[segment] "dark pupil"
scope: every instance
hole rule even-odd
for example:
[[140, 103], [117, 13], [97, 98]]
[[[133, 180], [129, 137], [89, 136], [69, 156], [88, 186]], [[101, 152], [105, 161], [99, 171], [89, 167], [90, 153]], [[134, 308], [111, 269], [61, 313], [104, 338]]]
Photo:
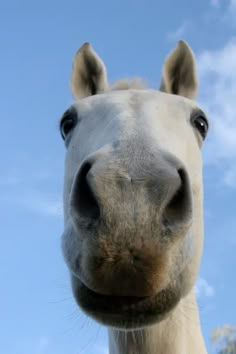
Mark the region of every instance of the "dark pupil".
[[74, 124], [74, 120], [71, 118], [66, 118], [68, 119], [64, 120], [64, 122], [62, 122], [61, 128], [63, 137], [65, 138], [73, 127]]
[[198, 117], [200, 118], [196, 119], [195, 124], [196, 128], [198, 129], [200, 133], [203, 137], [204, 139], [207, 133], [207, 124], [204, 118]]

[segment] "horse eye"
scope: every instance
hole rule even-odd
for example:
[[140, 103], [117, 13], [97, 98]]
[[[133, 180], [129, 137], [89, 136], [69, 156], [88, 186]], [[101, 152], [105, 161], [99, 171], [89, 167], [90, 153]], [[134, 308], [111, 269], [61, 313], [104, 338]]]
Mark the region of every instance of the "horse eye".
[[77, 122], [77, 115], [75, 110], [69, 109], [69, 110], [65, 112], [61, 120], [60, 125], [60, 130], [63, 140], [66, 140], [67, 137], [72, 130], [75, 126]]
[[193, 123], [195, 127], [198, 131], [202, 137], [204, 139], [205, 139], [209, 128], [207, 119], [202, 115], [198, 115], [193, 119]]

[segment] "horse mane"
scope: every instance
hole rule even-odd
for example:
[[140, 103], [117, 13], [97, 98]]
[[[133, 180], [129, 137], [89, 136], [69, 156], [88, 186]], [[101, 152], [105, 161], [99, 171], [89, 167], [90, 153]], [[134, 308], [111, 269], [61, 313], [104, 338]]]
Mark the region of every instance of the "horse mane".
[[146, 89], [147, 87], [147, 83], [143, 80], [141, 78], [125, 79], [127, 78], [116, 81], [114, 84], [112, 84], [110, 89], [113, 91], [114, 90], [124, 90], [135, 89], [139, 90]]

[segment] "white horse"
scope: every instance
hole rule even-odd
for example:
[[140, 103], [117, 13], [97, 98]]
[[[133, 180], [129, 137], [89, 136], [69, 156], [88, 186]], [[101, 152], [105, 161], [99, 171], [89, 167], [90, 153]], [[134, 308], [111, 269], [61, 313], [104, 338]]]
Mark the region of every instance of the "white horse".
[[70, 272], [74, 297], [81, 308], [91, 317], [108, 327], [110, 354], [206, 354], [200, 326], [198, 310], [194, 293], [194, 286], [199, 268], [203, 242], [203, 205], [201, 145], [207, 133], [208, 125], [206, 116], [194, 101], [197, 91], [197, 80], [193, 53], [185, 42], [181, 41], [165, 61], [160, 91], [144, 89], [140, 83], [126, 81], [109, 88], [104, 64], [87, 42], [77, 52], [74, 60], [71, 84], [73, 95], [77, 99], [62, 117], [60, 127], [67, 149], [65, 168], [64, 201], [65, 230], [62, 239], [63, 253]]

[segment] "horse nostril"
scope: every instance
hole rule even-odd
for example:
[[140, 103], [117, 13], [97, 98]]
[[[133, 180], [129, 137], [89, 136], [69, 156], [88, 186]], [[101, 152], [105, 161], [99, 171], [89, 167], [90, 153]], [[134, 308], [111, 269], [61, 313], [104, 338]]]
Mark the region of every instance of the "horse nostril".
[[82, 166], [77, 177], [76, 178], [72, 192], [72, 197], [71, 204], [72, 208], [76, 215], [79, 220], [83, 219], [87, 219], [94, 220], [98, 219], [100, 215], [100, 210], [99, 206], [92, 183], [92, 178], [90, 173], [92, 166], [92, 162], [86, 161]]
[[184, 169], [179, 169], [178, 172], [181, 182], [179, 187], [168, 203], [165, 209], [164, 214], [164, 219], [169, 225], [172, 224], [172, 225], [176, 224], [187, 223], [191, 220], [192, 216], [192, 202], [191, 197], [190, 184], [188, 176]]

